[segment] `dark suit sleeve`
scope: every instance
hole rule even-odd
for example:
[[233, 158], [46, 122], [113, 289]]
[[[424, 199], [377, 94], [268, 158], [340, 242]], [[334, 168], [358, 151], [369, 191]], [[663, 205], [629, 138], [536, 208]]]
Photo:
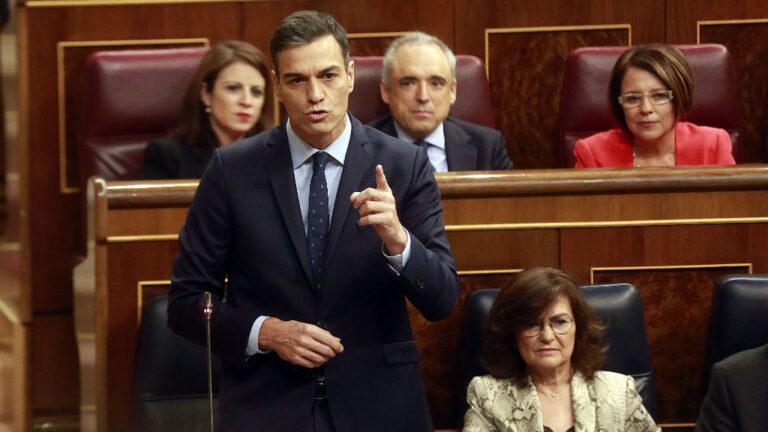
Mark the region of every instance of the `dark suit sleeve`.
[[139, 175], [139, 179], [144, 180], [167, 179], [175, 178], [174, 172], [169, 165], [169, 160], [163, 148], [158, 141], [153, 141], [148, 144], [145, 150], [142, 167]]
[[702, 404], [696, 426], [695, 432], [737, 432], [739, 429], [734, 421], [734, 410], [731, 399], [729, 386], [724, 372], [719, 364], [715, 364], [712, 369], [708, 392]]
[[220, 153], [216, 151], [208, 168], [200, 182], [188, 214], [186, 222], [179, 235], [179, 248], [172, 274], [172, 285], [169, 297], [168, 316], [169, 327], [178, 334], [201, 344], [205, 343], [205, 328], [202, 316], [201, 297], [203, 292], [210, 291], [214, 299], [214, 313], [211, 321], [213, 349], [223, 354], [224, 360], [234, 365], [244, 365], [247, 340], [253, 323], [256, 318], [220, 301], [224, 294], [224, 281], [227, 274], [234, 241], [232, 225], [232, 217], [227, 185]]
[[458, 284], [453, 257], [451, 253], [443, 222], [439, 191], [434, 176], [429, 168], [426, 153], [420, 150], [413, 169], [414, 175], [408, 192], [399, 206], [401, 222], [411, 234], [411, 254], [409, 260], [401, 274], [402, 286], [405, 294], [414, 306], [429, 320], [438, 320], [448, 317], [456, 303], [458, 294]]
[[497, 131], [497, 136], [493, 143], [492, 152], [492, 169], [497, 170], [508, 170], [513, 168], [513, 164], [509, 156], [505, 140], [501, 133]]

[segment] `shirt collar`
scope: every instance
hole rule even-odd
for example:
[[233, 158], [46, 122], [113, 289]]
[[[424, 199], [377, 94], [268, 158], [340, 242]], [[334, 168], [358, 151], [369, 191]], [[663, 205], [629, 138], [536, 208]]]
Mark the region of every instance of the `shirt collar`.
[[[425, 141], [431, 145], [445, 150], [445, 139], [443, 126], [444, 122], [441, 122], [432, 132], [422, 140]], [[408, 134], [400, 127], [396, 121], [394, 121], [394, 125], [399, 139], [401, 139], [411, 143], [414, 143], [416, 140]]]
[[[290, 119], [288, 119], [286, 127], [289, 147], [291, 153], [292, 165], [294, 170], [304, 163], [315, 154], [318, 150], [310, 145], [296, 134], [291, 125]], [[342, 165], [344, 164], [345, 157], [350, 141], [352, 129], [349, 116], [347, 113], [345, 127], [339, 137], [323, 150]]]

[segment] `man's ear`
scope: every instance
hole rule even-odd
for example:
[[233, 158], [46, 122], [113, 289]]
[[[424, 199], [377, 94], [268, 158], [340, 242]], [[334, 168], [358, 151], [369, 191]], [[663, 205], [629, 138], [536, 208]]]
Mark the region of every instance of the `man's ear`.
[[389, 92], [387, 86], [382, 78], [381, 80], [380, 78], [380, 94], [382, 99], [385, 103], [389, 105]]
[[275, 70], [273, 68], [270, 72], [270, 78], [272, 82], [272, 85], [274, 93], [277, 99], [281, 102], [283, 102], [281, 97], [279, 83], [279, 79]]
[[347, 71], [348, 77], [350, 82], [349, 93], [352, 93], [354, 89], [355, 79], [354, 67], [355, 65], [353, 60], [350, 60], [349, 65], [348, 63]]
[[451, 87], [451, 105], [453, 105], [456, 100], [457, 94], [457, 81], [455, 78], [452, 80]]

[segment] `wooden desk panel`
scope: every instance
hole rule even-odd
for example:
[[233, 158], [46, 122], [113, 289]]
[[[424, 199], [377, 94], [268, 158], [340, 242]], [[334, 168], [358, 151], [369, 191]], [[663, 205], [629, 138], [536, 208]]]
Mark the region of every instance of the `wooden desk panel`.
[[727, 274], [750, 273], [755, 269], [764, 272], [768, 261], [765, 252], [748, 253], [757, 246], [754, 242], [765, 242], [768, 237], [768, 224], [753, 225], [743, 224], [715, 224], [679, 225], [622, 228], [618, 227], [563, 230], [562, 235], [562, 268], [575, 274], [582, 280], [590, 282], [631, 282], [638, 288], [643, 299], [646, 318], [646, 326], [659, 392], [659, 416], [666, 421], [689, 422], [695, 419], [706, 384], [702, 382], [704, 354], [714, 281]]
[[[413, 312], [413, 324], [423, 359], [424, 378], [436, 428], [453, 428], [454, 406], [459, 396], [454, 388], [457, 341], [464, 296], [477, 288], [506, 286], [520, 268], [537, 265], [557, 266], [576, 275], [582, 282], [626, 281], [636, 283], [645, 302], [646, 318], [654, 365], [658, 373], [662, 422], [692, 423], [703, 389], [700, 376], [713, 281], [724, 273], [768, 271], [768, 167], [758, 167], [580, 171], [564, 170], [513, 171], [505, 173], [452, 173], [439, 175], [448, 234], [461, 278], [461, 301], [449, 320], [430, 324]], [[176, 236], [197, 184], [188, 182], [93, 183], [90, 194], [89, 258], [76, 271], [76, 323], [81, 360], [83, 430], [131, 430], [130, 395], [139, 303], [143, 297], [165, 292], [176, 247]]]
[[3, 390], [0, 394], [0, 431], [22, 431], [31, 430], [27, 408], [24, 402], [29, 395], [30, 391], [29, 341], [30, 337], [29, 327], [20, 320], [13, 307], [0, 298], [0, 386]]

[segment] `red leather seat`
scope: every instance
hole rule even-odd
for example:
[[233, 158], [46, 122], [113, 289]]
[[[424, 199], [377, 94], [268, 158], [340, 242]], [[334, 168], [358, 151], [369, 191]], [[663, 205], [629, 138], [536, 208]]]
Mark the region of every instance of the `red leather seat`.
[[353, 57], [355, 68], [355, 84], [354, 89], [349, 98], [349, 111], [363, 123], [368, 123], [373, 121], [382, 116], [389, 114], [389, 109], [387, 104], [383, 102], [380, 95], [379, 84], [381, 76], [383, 58], [379, 56], [368, 56], [364, 57]]
[[[451, 110], [451, 115], [466, 121], [490, 127], [495, 127], [495, 114], [491, 104], [487, 76], [482, 61], [476, 57], [467, 55], [456, 55], [457, 98]], [[355, 64], [355, 87], [350, 97], [349, 109], [362, 123], [368, 123], [389, 114], [389, 107], [380, 97], [379, 83], [381, 77], [383, 57], [377, 56], [368, 57], [353, 57]]]
[[[559, 132], [562, 167], [573, 167], [575, 163], [573, 148], [577, 140], [595, 133], [617, 127], [611, 117], [608, 99], [608, 85], [614, 62], [628, 47], [587, 47], [574, 50], [567, 59], [561, 96], [559, 119]], [[686, 56], [694, 72], [696, 83], [692, 107], [685, 116], [686, 120], [696, 124], [725, 129], [731, 136], [734, 158], [738, 164], [743, 159], [739, 127], [738, 102], [731, 56], [724, 46], [713, 44], [696, 45], [676, 45]]]
[[207, 47], [185, 48], [96, 52], [89, 57], [85, 77], [85, 96], [81, 105], [80, 122], [78, 126], [78, 175], [80, 187], [84, 186], [90, 176], [97, 175], [109, 180], [135, 179], [142, 165], [144, 149], [148, 141], [158, 138], [168, 133], [178, 120], [184, 95], [198, 65]]
[[202, 58], [207, 51], [208, 47], [141, 50], [103, 51], [93, 53], [87, 61], [77, 129], [77, 173], [78, 185], [83, 193], [77, 227], [79, 243], [78, 250], [83, 257], [86, 252], [86, 217], [84, 193], [88, 177], [99, 176], [109, 180], [131, 180], [137, 177], [143, 163], [144, 150], [149, 141], [166, 135], [179, 119], [185, 92]]

